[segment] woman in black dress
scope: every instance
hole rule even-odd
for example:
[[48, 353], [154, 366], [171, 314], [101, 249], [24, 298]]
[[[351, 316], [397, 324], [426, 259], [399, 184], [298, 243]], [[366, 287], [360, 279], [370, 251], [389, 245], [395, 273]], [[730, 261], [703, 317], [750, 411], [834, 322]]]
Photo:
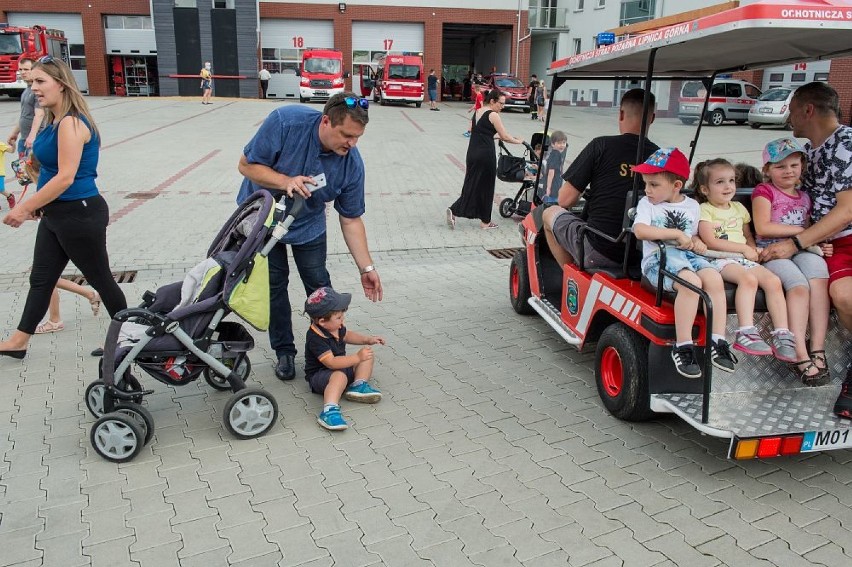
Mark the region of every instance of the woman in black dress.
[[496, 179], [496, 154], [494, 144], [495, 137], [507, 143], [522, 144], [524, 140], [511, 136], [506, 130], [499, 115], [505, 104], [505, 95], [495, 88], [488, 93], [483, 107], [475, 111], [472, 121], [471, 135], [466, 158], [466, 172], [461, 194], [454, 204], [446, 210], [448, 228], [455, 228], [456, 217], [479, 219], [483, 230], [493, 229], [498, 227], [491, 221], [491, 217]]

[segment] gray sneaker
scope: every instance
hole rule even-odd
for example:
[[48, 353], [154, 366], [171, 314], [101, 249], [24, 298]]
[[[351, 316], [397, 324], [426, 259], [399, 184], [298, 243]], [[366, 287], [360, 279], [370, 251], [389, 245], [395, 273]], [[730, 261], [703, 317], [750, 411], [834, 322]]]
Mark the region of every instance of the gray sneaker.
[[736, 332], [733, 348], [750, 355], [759, 356], [768, 356], [773, 354], [773, 350], [762, 338], [756, 328], [752, 326]]
[[771, 339], [771, 346], [773, 355], [779, 360], [786, 362], [796, 362], [795, 342], [795, 338], [793, 333], [787, 330], [773, 332]]

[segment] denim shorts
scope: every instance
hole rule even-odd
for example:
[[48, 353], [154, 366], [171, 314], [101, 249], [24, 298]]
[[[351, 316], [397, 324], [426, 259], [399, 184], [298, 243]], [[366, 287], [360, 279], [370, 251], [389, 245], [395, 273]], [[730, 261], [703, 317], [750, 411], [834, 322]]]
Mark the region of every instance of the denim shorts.
[[[694, 272], [704, 269], [715, 269], [712, 263], [705, 258], [690, 251], [683, 250], [672, 247], [666, 247], [666, 262], [668, 271], [676, 274], [685, 269]], [[657, 252], [643, 264], [642, 273], [652, 284], [656, 286], [659, 277], [660, 265], [660, 258]], [[674, 291], [674, 281], [670, 278], [665, 276], [663, 285], [666, 291]]]

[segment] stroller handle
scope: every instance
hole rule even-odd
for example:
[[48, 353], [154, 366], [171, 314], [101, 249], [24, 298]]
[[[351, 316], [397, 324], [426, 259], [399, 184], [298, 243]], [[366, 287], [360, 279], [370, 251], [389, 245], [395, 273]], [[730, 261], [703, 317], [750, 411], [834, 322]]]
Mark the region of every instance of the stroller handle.
[[[305, 203], [305, 198], [298, 194], [293, 195], [293, 202], [285, 218], [279, 220], [273, 227], [271, 236], [260, 252], [263, 257], [268, 256], [274, 246], [287, 234], [290, 226], [301, 211]], [[283, 198], [275, 204], [276, 212], [276, 218], [287, 208]]]

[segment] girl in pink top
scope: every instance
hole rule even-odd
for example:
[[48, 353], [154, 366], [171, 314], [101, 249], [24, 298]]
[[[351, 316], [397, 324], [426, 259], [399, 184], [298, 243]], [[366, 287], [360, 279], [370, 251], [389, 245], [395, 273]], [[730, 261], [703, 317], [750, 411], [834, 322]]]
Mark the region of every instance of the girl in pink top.
[[[795, 348], [798, 361], [790, 364], [791, 368], [805, 385], [814, 386], [827, 384], [830, 379], [824, 348], [829, 318], [828, 269], [823, 258], [813, 252], [802, 250], [790, 259], [771, 260], [764, 265], [780, 278], [786, 294], [789, 326], [795, 337]], [[811, 200], [807, 194], [798, 190], [804, 165], [804, 149], [794, 138], [783, 138], [768, 143], [763, 153], [763, 174], [767, 181], [755, 187], [752, 196], [752, 213], [758, 246], [764, 247], [776, 241], [795, 237], [810, 224]], [[810, 353], [805, 341], [808, 324], [810, 328]], [[830, 249], [823, 249], [830, 255]]]

